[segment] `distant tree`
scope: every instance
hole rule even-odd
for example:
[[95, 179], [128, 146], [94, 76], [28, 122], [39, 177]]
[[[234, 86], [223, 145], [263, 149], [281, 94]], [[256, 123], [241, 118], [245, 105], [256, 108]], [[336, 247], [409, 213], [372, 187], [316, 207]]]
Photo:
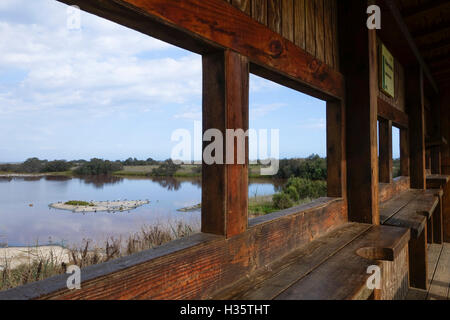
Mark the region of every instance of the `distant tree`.
[[280, 160], [279, 170], [276, 176], [277, 178], [286, 179], [293, 177], [298, 177], [306, 179], [315, 180], [327, 180], [327, 166], [326, 159], [321, 157], [317, 155], [312, 155], [305, 159], [286, 159]]
[[62, 172], [70, 170], [72, 166], [72, 163], [65, 160], [53, 160], [55, 161], [50, 161], [46, 163], [41, 171], [42, 172]]
[[44, 168], [48, 161], [46, 160], [40, 160], [37, 158], [30, 158], [25, 161], [25, 162], [20, 165], [19, 165], [18, 169], [20, 172], [29, 173], [37, 173], [42, 172], [43, 168]]
[[146, 161], [147, 165], [153, 165], [158, 164], [158, 161], [155, 160], [151, 158], [148, 158]]
[[169, 160], [164, 161], [159, 167], [152, 170], [152, 175], [155, 176], [165, 176], [170, 177], [175, 175], [175, 174], [181, 167], [180, 165], [176, 165], [171, 159], [167, 159]]
[[139, 160], [136, 158], [131, 158], [131, 157], [121, 163], [126, 166], [139, 166], [152, 165], [157, 164], [157, 162], [151, 158], [149, 158], [146, 160]]
[[112, 173], [123, 169], [123, 165], [119, 161], [113, 162], [112, 161], [94, 158], [89, 161], [83, 164], [77, 168], [74, 172], [79, 175], [107, 175]]

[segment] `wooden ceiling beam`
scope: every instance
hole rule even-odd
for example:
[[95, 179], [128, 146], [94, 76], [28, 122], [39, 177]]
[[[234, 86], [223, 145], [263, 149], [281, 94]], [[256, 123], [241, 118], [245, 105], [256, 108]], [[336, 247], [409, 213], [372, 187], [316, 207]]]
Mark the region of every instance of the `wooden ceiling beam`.
[[407, 9], [403, 10], [402, 14], [405, 20], [406, 21], [411, 20], [423, 15], [428, 14], [439, 11], [444, 7], [448, 6], [450, 4], [448, 0], [432, 0], [422, 5], [416, 6], [409, 9]]
[[440, 92], [439, 91], [438, 87], [430, 72], [430, 71], [414, 41], [408, 27], [405, 22], [402, 15], [395, 2], [390, 0], [383, 1], [390, 10], [400, 29], [407, 41], [428, 80], [436, 93]]
[[433, 50], [437, 50], [442, 49], [450, 45], [450, 38], [448, 38], [441, 41], [420, 46], [419, 45], [419, 49], [423, 52], [427, 52]]
[[438, 24], [434, 24], [427, 28], [418, 30], [412, 32], [412, 36], [416, 39], [424, 38], [429, 37], [441, 32], [450, 31], [446, 29], [450, 29], [450, 21], [446, 21]]

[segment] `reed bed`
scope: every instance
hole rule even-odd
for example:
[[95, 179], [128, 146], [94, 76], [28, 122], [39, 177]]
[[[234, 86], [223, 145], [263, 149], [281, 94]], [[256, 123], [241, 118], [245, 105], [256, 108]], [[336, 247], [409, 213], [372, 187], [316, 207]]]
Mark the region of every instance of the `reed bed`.
[[25, 263], [13, 268], [7, 260], [0, 268], [0, 291], [6, 290], [33, 282], [38, 281], [57, 275], [65, 273], [69, 265], [76, 265], [81, 268], [109, 261], [110, 260], [129, 255], [142, 251], [151, 249], [164, 244], [190, 235], [199, 232], [198, 228], [181, 222], [179, 222], [174, 225], [168, 227], [156, 226], [143, 226], [140, 231], [125, 237], [111, 237], [105, 242], [103, 246], [95, 246], [91, 240], [84, 240], [82, 244], [77, 247], [67, 248], [67, 257], [58, 256], [51, 252], [47, 255], [37, 256], [30, 257], [29, 263]]

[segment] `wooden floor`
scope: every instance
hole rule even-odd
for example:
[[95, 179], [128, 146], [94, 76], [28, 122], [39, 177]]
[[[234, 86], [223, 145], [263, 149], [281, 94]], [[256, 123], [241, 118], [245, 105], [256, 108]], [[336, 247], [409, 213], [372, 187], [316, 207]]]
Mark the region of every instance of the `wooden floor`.
[[429, 246], [428, 257], [429, 263], [428, 270], [430, 285], [428, 291], [415, 289], [410, 289], [406, 300], [450, 300], [450, 243], [446, 243], [443, 245], [439, 245], [433, 244]]

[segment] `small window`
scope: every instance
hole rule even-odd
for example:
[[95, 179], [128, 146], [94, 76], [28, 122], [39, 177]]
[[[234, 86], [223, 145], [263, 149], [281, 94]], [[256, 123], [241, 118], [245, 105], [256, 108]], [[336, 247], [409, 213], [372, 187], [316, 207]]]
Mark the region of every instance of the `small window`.
[[[250, 81], [250, 128], [253, 133], [250, 137], [249, 148], [250, 165], [249, 194], [249, 218], [259, 216], [309, 202], [317, 198], [327, 196], [326, 125], [326, 106], [325, 102], [251, 74]], [[276, 169], [272, 173], [265, 170], [271, 165]], [[277, 166], [269, 162], [278, 161]]]
[[401, 176], [400, 159], [400, 129], [394, 126], [392, 128], [392, 145], [393, 151], [392, 149], [393, 165], [393, 178], [395, 178]]

